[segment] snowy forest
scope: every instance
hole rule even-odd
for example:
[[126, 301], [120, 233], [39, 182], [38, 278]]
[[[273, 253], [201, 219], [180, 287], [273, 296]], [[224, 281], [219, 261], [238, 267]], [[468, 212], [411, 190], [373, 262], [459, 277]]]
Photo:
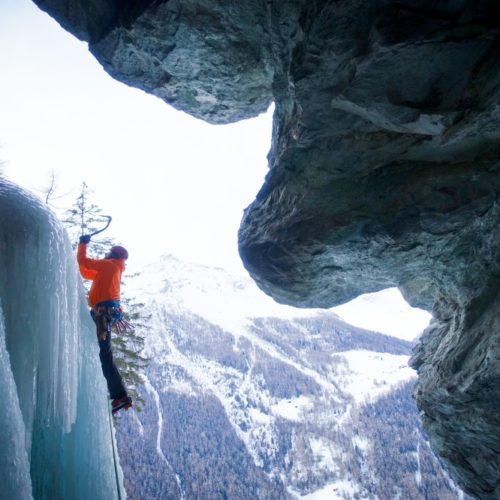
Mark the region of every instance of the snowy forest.
[[[260, 348], [250, 339], [240, 340], [236, 351], [228, 333], [194, 315], [173, 315], [164, 311], [162, 318], [166, 328], [163, 333], [178, 349], [173, 366], [158, 361], [175, 347], [160, 348], [146, 371], [148, 383], [144, 391], [145, 411], [118, 421], [118, 443], [125, 474], [125, 485], [130, 498], [227, 498], [242, 499], [315, 498], [314, 492], [327, 492], [330, 498], [355, 499], [428, 498], [451, 499], [466, 498], [455, 486], [440, 461], [435, 457], [423, 432], [412, 396], [412, 379], [395, 382], [395, 375], [378, 379], [381, 396], [363, 402], [347, 391], [353, 380], [344, 352], [372, 352], [386, 361], [385, 356], [406, 356], [412, 347], [406, 342], [345, 325], [334, 318], [311, 318], [293, 321], [272, 318], [255, 320], [253, 331], [257, 332]], [[312, 402], [295, 415], [275, 413], [277, 402], [297, 402], [308, 399]], [[311, 373], [303, 373], [306, 365], [334, 383], [334, 390], [328, 393]], [[189, 358], [203, 366], [205, 371], [200, 380], [189, 362]], [[287, 355], [287, 363], [277, 358], [273, 348]], [[256, 385], [254, 392], [249, 387], [250, 379]], [[210, 393], [202, 386], [215, 388]], [[291, 360], [301, 364], [292, 367]]]

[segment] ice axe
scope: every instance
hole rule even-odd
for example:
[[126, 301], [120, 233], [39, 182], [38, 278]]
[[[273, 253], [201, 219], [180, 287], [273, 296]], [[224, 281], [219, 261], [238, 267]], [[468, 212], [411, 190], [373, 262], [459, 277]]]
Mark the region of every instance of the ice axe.
[[87, 236], [92, 237], [102, 232], [108, 228], [112, 220], [112, 218], [111, 216], [103, 215], [100, 217], [107, 218], [108, 220], [106, 224], [103, 228], [92, 233]]

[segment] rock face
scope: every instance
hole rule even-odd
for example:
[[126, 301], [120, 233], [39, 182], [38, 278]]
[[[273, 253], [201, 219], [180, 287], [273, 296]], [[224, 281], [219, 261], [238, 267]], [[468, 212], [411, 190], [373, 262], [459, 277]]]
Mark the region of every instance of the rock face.
[[500, 498], [500, 301], [499, 226], [500, 156], [500, 5], [495, 0], [347, 0], [341, 1], [269, 0], [237, 2], [206, 0], [134, 1], [35, 0], [76, 36], [89, 42], [90, 50], [113, 77], [157, 95], [176, 107], [212, 123], [224, 123], [256, 115], [276, 102], [269, 174], [254, 203], [245, 212], [239, 234], [240, 253], [247, 269], [261, 288], [280, 302], [303, 306], [333, 306], [365, 293], [397, 285], [410, 303], [433, 311], [435, 320], [422, 339], [411, 362], [420, 375], [416, 398], [435, 449], [445, 458], [463, 489], [481, 499]]

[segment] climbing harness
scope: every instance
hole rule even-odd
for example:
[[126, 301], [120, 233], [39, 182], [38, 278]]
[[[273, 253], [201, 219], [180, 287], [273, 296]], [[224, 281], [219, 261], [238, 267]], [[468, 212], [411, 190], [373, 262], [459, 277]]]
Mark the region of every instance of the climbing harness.
[[102, 303], [93, 307], [90, 312], [92, 317], [96, 323], [100, 321], [101, 328], [99, 329], [101, 333], [101, 340], [105, 340], [106, 334], [109, 335], [113, 331], [119, 334], [122, 334], [127, 331], [134, 331], [136, 327], [123, 318], [123, 311], [118, 302], [113, 301], [109, 301], [109, 303]]

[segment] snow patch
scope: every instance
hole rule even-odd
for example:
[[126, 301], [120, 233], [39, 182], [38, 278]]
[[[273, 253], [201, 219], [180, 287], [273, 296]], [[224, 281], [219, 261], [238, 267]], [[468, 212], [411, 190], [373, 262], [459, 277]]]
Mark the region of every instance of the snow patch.
[[354, 447], [357, 448], [363, 452], [366, 453], [369, 449], [371, 445], [369, 440], [359, 435], [356, 435], [352, 437], [352, 442]]
[[408, 366], [409, 356], [403, 355], [397, 355], [360, 350], [348, 351], [336, 354], [344, 357], [348, 363], [348, 368], [344, 370], [342, 377], [343, 387], [347, 392], [351, 393], [358, 404], [370, 401], [374, 401], [391, 390], [396, 385], [416, 378], [415, 371]]
[[171, 387], [167, 388], [163, 389], [168, 391], [189, 396], [195, 396], [196, 392], [188, 381], [180, 379], [176, 379], [174, 385], [173, 383]]
[[336, 465], [337, 461], [336, 459], [337, 453], [332, 448], [330, 442], [325, 439], [318, 438], [314, 437], [310, 437], [309, 442], [315, 461], [317, 467], [327, 470], [332, 471], [336, 470], [337, 466]]
[[271, 421], [271, 417], [267, 414], [262, 412], [256, 408], [251, 408], [248, 413], [250, 417], [253, 421], [254, 423], [262, 425], [269, 425]]
[[280, 400], [271, 406], [271, 411], [273, 415], [278, 416], [290, 421], [300, 422], [303, 418], [303, 413], [313, 407], [313, 402], [307, 397], [301, 395], [296, 398], [284, 400]]
[[165, 456], [161, 448], [161, 440], [163, 429], [163, 416], [162, 407], [160, 403], [160, 399], [158, 393], [149, 381], [148, 377], [144, 375], [144, 384], [145, 388], [152, 396], [155, 403], [158, 415], [158, 429], [156, 441], [156, 450], [159, 457], [168, 465], [169, 465], [168, 461]]
[[389, 288], [376, 293], [364, 294], [347, 303], [331, 309], [347, 323], [366, 329], [379, 332], [409, 341], [414, 341], [429, 324], [431, 316], [428, 312], [408, 305], [397, 288]]
[[324, 487], [309, 494], [301, 495], [289, 488], [289, 492], [297, 498], [304, 500], [373, 500], [370, 496], [364, 492], [360, 491], [359, 486], [351, 480], [347, 479], [342, 479], [324, 486]]
[[422, 480], [421, 466], [420, 461], [420, 443], [417, 443], [417, 449], [415, 453], [415, 457], [417, 464], [417, 469], [415, 473], [415, 476], [416, 482], [419, 486], [420, 485]]

